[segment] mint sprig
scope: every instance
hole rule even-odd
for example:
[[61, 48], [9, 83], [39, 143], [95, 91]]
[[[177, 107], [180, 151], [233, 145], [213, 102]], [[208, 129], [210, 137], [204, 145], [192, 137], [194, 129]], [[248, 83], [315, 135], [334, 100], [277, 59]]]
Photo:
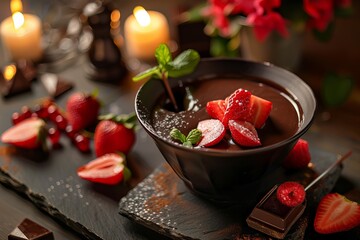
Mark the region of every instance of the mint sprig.
[[193, 129], [189, 132], [187, 136], [186, 136], [179, 130], [175, 128], [173, 128], [170, 132], [170, 137], [174, 139], [180, 141], [183, 145], [187, 147], [191, 147], [199, 142], [202, 136], [202, 134], [201, 130], [197, 129]]
[[174, 96], [171, 90], [170, 86], [168, 82], [168, 77], [174, 78], [183, 76], [188, 74], [192, 72], [196, 67], [200, 59], [200, 55], [195, 50], [189, 49], [181, 53], [173, 60], [169, 47], [165, 44], [160, 44], [155, 52], [155, 57], [158, 63], [158, 65], [142, 72], [133, 77], [133, 81], [138, 81], [149, 78], [153, 77], [154, 78], [162, 79], [165, 86], [167, 92], [173, 105], [175, 110], [178, 111], [178, 107]]

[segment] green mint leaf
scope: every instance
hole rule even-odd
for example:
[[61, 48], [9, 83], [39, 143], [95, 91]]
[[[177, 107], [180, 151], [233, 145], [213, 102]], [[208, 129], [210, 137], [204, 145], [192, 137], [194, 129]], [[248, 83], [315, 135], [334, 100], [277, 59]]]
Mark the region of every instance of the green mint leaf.
[[189, 133], [187, 137], [186, 136], [186, 141], [189, 142], [194, 145], [198, 143], [200, 140], [202, 136], [202, 134], [201, 130], [197, 129], [192, 129]]
[[160, 67], [160, 68], [164, 68], [164, 66], [168, 63], [172, 61], [172, 56], [169, 47], [165, 44], [161, 44], [156, 48], [155, 55], [155, 56], [157, 60]]
[[185, 141], [183, 144], [183, 146], [188, 147], [192, 147], [192, 143], [189, 141]]
[[165, 68], [168, 72], [169, 77], [178, 77], [186, 75], [191, 73], [196, 67], [200, 59], [199, 53], [194, 50], [190, 49], [188, 49], [177, 56], [172, 62], [168, 62], [165, 66]]
[[175, 128], [171, 130], [170, 135], [173, 139], [178, 140], [182, 143], [184, 143], [186, 140], [186, 136], [179, 131], [179, 130]]
[[133, 81], [136, 82], [147, 78], [154, 77], [160, 78], [161, 75], [160, 70], [158, 66], [155, 66], [140, 73], [133, 77]]

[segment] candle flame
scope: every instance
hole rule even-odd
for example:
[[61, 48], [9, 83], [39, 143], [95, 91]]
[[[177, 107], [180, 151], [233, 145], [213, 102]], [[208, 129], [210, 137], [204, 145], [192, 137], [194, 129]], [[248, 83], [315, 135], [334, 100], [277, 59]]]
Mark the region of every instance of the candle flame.
[[133, 12], [136, 19], [139, 24], [143, 27], [145, 27], [149, 25], [151, 21], [150, 17], [148, 13], [143, 7], [139, 6], [138, 6], [134, 8]]
[[24, 17], [22, 13], [20, 12], [15, 12], [12, 16], [13, 21], [15, 29], [17, 29], [21, 28], [24, 24]]
[[9, 81], [13, 78], [16, 73], [17, 69], [16, 71], [16, 66], [13, 64], [6, 66], [4, 69], [3, 75], [5, 79], [5, 80]]
[[16, 12], [22, 12], [23, 8], [23, 6], [21, 0], [11, 0], [10, 6], [11, 12], [12, 14]]

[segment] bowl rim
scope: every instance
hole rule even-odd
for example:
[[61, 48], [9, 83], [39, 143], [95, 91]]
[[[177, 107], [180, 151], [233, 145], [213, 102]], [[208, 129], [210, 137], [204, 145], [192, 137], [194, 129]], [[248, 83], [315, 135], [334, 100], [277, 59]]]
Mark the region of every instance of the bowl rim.
[[261, 65], [266, 68], [274, 68], [278, 71], [281, 71], [293, 77], [303, 83], [305, 90], [310, 93], [311, 102], [314, 107], [310, 118], [307, 123], [300, 126], [297, 132], [289, 138], [267, 146], [247, 149], [241, 150], [228, 150], [218, 149], [199, 147], [194, 147], [190, 148], [175, 142], [171, 142], [165, 138], [158, 135], [150, 127], [148, 123], [140, 117], [138, 103], [139, 96], [142, 90], [146, 84], [149, 84], [148, 81], [141, 85], [136, 94], [135, 99], [135, 112], [140, 123], [145, 130], [149, 133], [151, 137], [156, 139], [179, 150], [191, 152], [196, 154], [200, 153], [204, 155], [219, 156], [245, 156], [251, 154], [256, 154], [265, 152], [273, 150], [285, 145], [301, 137], [310, 128], [315, 116], [315, 112], [317, 107], [317, 104], [315, 96], [312, 90], [308, 84], [295, 74], [283, 68], [277, 66], [268, 62], [258, 62], [249, 60], [245, 60], [241, 58], [213, 57], [209, 58], [203, 58], [199, 61], [203, 62], [224, 61], [233, 61], [244, 62], [250, 64]]

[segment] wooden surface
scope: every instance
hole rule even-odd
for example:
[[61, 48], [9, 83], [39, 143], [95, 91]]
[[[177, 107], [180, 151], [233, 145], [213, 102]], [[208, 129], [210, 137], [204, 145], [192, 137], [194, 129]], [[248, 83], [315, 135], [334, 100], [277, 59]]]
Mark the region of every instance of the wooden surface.
[[[327, 108], [320, 104], [314, 123], [307, 136], [312, 146], [334, 153], [342, 153], [350, 149], [354, 150], [352, 157], [345, 162], [341, 177], [333, 190], [343, 194], [352, 193], [358, 193], [360, 189], [360, 110], [360, 70], [359, 66], [360, 58], [360, 27], [359, 1], [353, 1], [355, 6], [354, 16], [347, 20], [337, 21], [333, 39], [327, 43], [322, 43], [315, 40], [310, 33], [306, 35], [302, 64], [296, 73], [301, 77], [312, 87], [319, 98], [319, 90], [325, 74], [333, 72], [351, 75], [355, 81], [355, 87], [348, 101], [340, 107], [332, 108]], [[35, 206], [26, 196], [4, 186], [0, 185], [0, 239], [6, 239], [8, 234], [25, 218], [29, 218], [55, 232], [55, 239], [84, 239], [80, 235]], [[84, 73], [84, 62], [82, 58], [76, 58], [67, 68], [59, 70], [57, 73], [76, 84], [74, 90], [91, 91], [96, 87], [100, 89], [100, 96], [107, 105], [115, 101], [103, 111], [124, 112], [130, 111], [134, 108], [132, 102], [116, 101], [120, 98], [130, 100], [139, 86], [131, 83], [129, 79], [118, 87], [90, 82]], [[129, 186], [121, 186], [121, 193], [112, 198], [107, 193], [112, 191], [103, 191], [85, 182], [81, 187], [88, 190], [93, 189], [97, 196], [103, 199], [117, 211], [117, 201], [130, 189], [134, 187], [164, 161], [153, 143], [144, 132], [140, 130], [137, 143], [129, 158], [135, 177]], [[12, 112], [19, 110], [22, 105], [31, 104], [35, 99], [45, 96], [44, 90], [39, 82], [33, 85], [33, 91], [5, 101], [0, 98], [0, 132], [10, 126], [10, 117]], [[170, 21], [172, 34], [176, 40], [176, 31], [173, 25], [172, 16], [177, 3], [182, 1], [140, 1], [135, 1], [118, 3], [122, 12], [123, 20], [129, 15], [132, 7], [139, 4], [149, 8], [164, 12]], [[122, 224], [118, 227], [122, 229], [127, 239], [159, 239], [164, 238], [156, 232], [140, 226], [121, 216], [117, 216]], [[24, 8], [30, 12], [36, 12], [32, 8], [47, 7], [40, 1], [25, 1]], [[8, 16], [8, 1], [0, 1], [0, 21]], [[92, 154], [84, 156], [74, 151], [74, 159], [69, 160], [78, 163], [92, 158]], [[72, 149], [66, 138], [62, 139], [65, 149]], [[58, 100], [59, 106], [64, 106], [66, 95]], [[0, 65], [4, 64], [6, 60], [0, 50]], [[116, 236], [104, 239], [124, 239]], [[89, 219], [89, 222], [94, 223], [100, 219]], [[329, 239], [320, 236], [311, 239]], [[44, 163], [51, 166], [51, 160]], [[59, 159], [64, 162], [70, 159]], [[28, 163], [32, 165], [36, 169], [36, 164]]]

